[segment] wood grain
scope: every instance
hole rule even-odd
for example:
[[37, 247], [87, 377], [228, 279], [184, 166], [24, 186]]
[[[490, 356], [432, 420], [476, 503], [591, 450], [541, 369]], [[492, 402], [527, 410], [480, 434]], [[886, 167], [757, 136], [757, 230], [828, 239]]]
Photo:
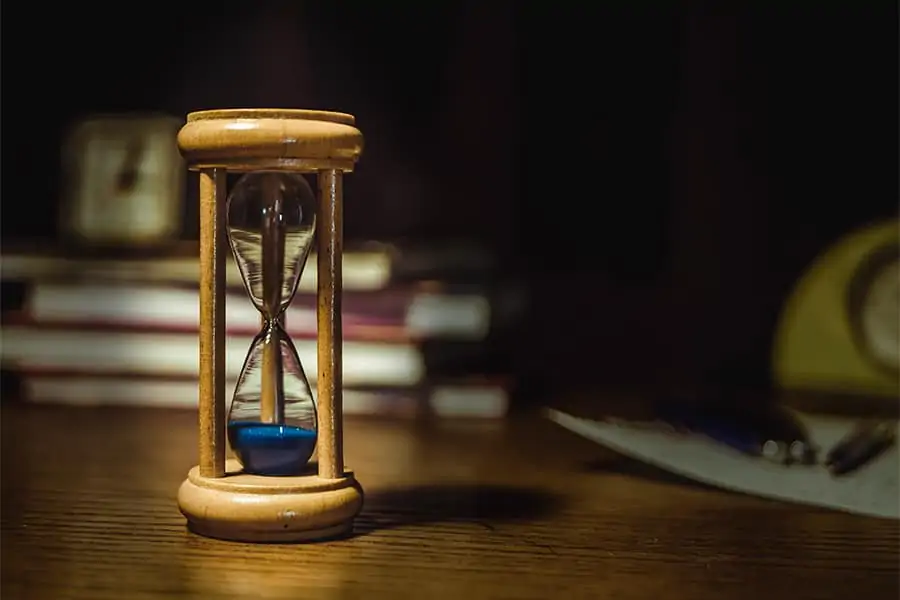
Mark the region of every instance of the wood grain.
[[341, 476], [344, 470], [342, 439], [342, 322], [341, 306], [342, 286], [343, 217], [342, 196], [342, 173], [334, 170], [326, 170], [319, 173], [319, 214], [317, 220], [318, 291], [317, 298], [317, 328], [318, 332], [317, 357], [317, 399], [318, 437], [317, 448], [320, 478], [333, 479]]
[[354, 117], [346, 114], [323, 111], [277, 109], [232, 109], [195, 112], [188, 115], [187, 122], [178, 134], [178, 147], [187, 160], [189, 169], [221, 167], [233, 172], [261, 170], [283, 170], [303, 172], [314, 172], [324, 169], [337, 169], [351, 173], [363, 149], [363, 135], [354, 125]]
[[0, 410], [2, 489], [0, 585], [3, 599], [80, 599], [215, 598], [220, 599], [467, 598], [603, 598], [679, 600], [849, 598], [876, 600], [897, 598], [900, 537], [897, 523], [735, 495], [685, 484], [639, 468], [545, 421], [528, 416], [506, 422], [413, 424], [346, 419], [345, 454], [367, 486], [366, 502], [351, 538], [312, 545], [237, 544], [188, 534], [175, 502], [175, 490], [195, 460], [196, 416], [193, 411], [8, 405]]
[[226, 328], [225, 324], [226, 260], [228, 244], [226, 230], [226, 172], [220, 168], [200, 171], [200, 210], [199, 351], [199, 466], [201, 474], [208, 477], [222, 477], [225, 473], [225, 422], [227, 415], [225, 392], [225, 348]]

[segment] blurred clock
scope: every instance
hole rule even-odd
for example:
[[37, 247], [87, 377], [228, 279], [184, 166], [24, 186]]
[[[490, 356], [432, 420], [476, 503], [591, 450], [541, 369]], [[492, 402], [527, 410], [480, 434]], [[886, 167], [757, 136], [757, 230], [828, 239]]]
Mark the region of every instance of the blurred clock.
[[63, 235], [82, 243], [142, 246], [173, 240], [180, 233], [184, 169], [175, 139], [182, 122], [169, 116], [151, 115], [122, 115], [89, 118], [78, 123], [72, 130], [63, 147], [64, 175], [64, 193], [60, 224]]
[[819, 256], [797, 282], [784, 307], [776, 330], [772, 365], [775, 382], [781, 389], [836, 393], [858, 398], [882, 398], [895, 407], [900, 396], [900, 241], [900, 223], [896, 220], [888, 220], [847, 233]]
[[854, 339], [864, 354], [875, 366], [895, 375], [900, 369], [900, 243], [895, 242], [886, 244], [872, 252], [860, 266], [850, 282], [847, 306]]

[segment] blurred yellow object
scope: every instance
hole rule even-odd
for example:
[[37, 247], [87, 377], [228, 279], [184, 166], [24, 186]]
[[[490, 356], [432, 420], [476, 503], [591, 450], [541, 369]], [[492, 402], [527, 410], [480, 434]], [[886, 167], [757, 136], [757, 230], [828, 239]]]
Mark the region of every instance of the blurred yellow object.
[[819, 256], [799, 280], [786, 303], [776, 330], [772, 366], [776, 385], [786, 390], [807, 391], [884, 397], [896, 400], [900, 395], [900, 376], [898, 372], [898, 315], [900, 308], [898, 261], [900, 257], [900, 222], [891, 220], [855, 231], [845, 236]]

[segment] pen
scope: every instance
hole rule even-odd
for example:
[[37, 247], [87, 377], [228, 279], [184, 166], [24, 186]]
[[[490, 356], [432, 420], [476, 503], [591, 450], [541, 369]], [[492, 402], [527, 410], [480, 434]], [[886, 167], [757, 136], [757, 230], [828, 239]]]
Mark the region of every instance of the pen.
[[757, 456], [761, 454], [762, 447], [758, 438], [753, 430], [731, 415], [725, 414], [720, 411], [684, 405], [674, 402], [661, 405], [658, 415], [663, 422], [671, 426], [676, 430], [704, 435], [720, 443], [730, 447], [743, 453]]
[[881, 421], [860, 423], [828, 452], [825, 461], [825, 465], [832, 475], [839, 476], [855, 471], [888, 449], [894, 444], [896, 436], [896, 426], [893, 422]]
[[778, 450], [783, 454], [779, 461], [789, 464], [812, 465], [818, 463], [818, 450], [809, 438], [806, 428], [794, 414], [788, 409], [777, 405], [768, 408], [764, 415], [763, 429], [771, 440], [777, 440], [781, 445]]
[[777, 407], [769, 407], [759, 410], [738, 409], [709, 403], [705, 405], [676, 401], [658, 404], [657, 414], [662, 420], [676, 429], [702, 435], [747, 455], [758, 457], [783, 465], [798, 464], [809, 465], [815, 463], [817, 451], [810, 441], [802, 424], [787, 411]]

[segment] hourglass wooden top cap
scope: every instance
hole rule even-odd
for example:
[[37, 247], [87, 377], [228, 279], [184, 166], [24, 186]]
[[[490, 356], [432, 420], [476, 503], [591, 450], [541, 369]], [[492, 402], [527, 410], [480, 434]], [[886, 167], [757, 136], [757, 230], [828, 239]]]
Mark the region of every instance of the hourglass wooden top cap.
[[289, 109], [225, 109], [194, 112], [187, 115], [187, 122], [178, 133], [178, 146], [191, 170], [216, 167], [238, 172], [267, 169], [307, 172], [329, 169], [351, 172], [363, 149], [363, 135], [354, 125], [356, 119], [350, 114], [325, 111]]

